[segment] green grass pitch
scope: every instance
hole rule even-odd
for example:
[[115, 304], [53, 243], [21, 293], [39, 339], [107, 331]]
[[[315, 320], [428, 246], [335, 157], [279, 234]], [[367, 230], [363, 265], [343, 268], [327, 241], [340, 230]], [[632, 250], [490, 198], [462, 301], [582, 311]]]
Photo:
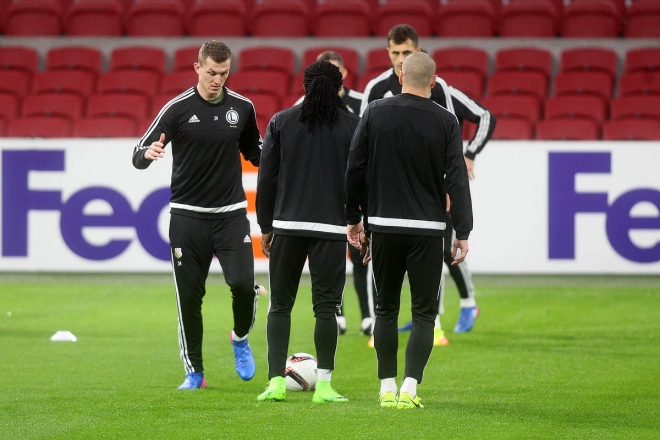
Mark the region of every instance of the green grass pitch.
[[[258, 364], [255, 379], [245, 383], [235, 374], [229, 334], [231, 328], [230, 295], [220, 276], [211, 275], [204, 307], [205, 327], [204, 348], [207, 390], [176, 391], [185, 374], [178, 356], [176, 307], [169, 275], [4, 275], [0, 275], [0, 439], [269, 439], [300, 438], [335, 439], [660, 439], [660, 277], [475, 277], [481, 314], [472, 333], [452, 334], [458, 311], [458, 294], [449, 280], [443, 322], [451, 344], [434, 348], [419, 391], [425, 410], [379, 409], [377, 398], [379, 388], [374, 350], [367, 347], [368, 338], [359, 332], [359, 314], [356, 296], [349, 280], [345, 294], [348, 333], [340, 337], [332, 385], [351, 400], [345, 405], [312, 405], [310, 392], [289, 392], [284, 403], [258, 403], [255, 398], [267, 385], [265, 325], [269, 298], [260, 297], [257, 324], [249, 338]], [[315, 352], [312, 338], [313, 322], [308, 280], [304, 279], [294, 311], [290, 352]], [[69, 330], [79, 338], [77, 342], [50, 342], [49, 337], [58, 330]], [[401, 323], [409, 318], [409, 293], [405, 287]], [[407, 334], [400, 335], [400, 372]]]

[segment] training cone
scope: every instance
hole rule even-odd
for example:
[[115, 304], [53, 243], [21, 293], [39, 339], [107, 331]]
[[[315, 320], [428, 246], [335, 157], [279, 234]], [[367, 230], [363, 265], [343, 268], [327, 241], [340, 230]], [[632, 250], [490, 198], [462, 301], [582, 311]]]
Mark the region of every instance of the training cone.
[[70, 341], [75, 342], [77, 341], [77, 337], [69, 331], [57, 331], [55, 334], [50, 337], [51, 342], [52, 341]]

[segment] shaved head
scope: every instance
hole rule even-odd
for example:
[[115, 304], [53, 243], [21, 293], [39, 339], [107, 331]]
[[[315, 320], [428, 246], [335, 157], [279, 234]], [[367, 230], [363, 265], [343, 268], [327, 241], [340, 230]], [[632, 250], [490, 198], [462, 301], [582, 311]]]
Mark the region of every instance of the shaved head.
[[425, 53], [421, 52], [416, 52], [406, 57], [402, 65], [403, 77], [403, 84], [415, 88], [421, 88], [429, 86], [436, 71], [436, 64], [432, 57]]

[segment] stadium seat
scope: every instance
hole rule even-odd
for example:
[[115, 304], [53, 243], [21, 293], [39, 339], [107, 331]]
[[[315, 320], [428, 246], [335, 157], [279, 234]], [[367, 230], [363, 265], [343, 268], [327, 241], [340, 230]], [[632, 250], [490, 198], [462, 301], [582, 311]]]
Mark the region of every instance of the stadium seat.
[[3, 26], [4, 34], [8, 36], [58, 36], [62, 34], [62, 25], [61, 21], [62, 7], [59, 0], [14, 0], [7, 4], [4, 14], [4, 22]]
[[587, 71], [602, 71], [608, 73], [613, 79], [617, 76], [618, 66], [618, 58], [615, 51], [601, 47], [578, 47], [571, 49], [566, 49], [561, 53], [560, 68], [560, 72]]
[[71, 2], [64, 16], [63, 24], [64, 26], [64, 33], [69, 36], [84, 36], [117, 37], [122, 36], [124, 32], [123, 18], [124, 14], [124, 6], [121, 0], [76, 0]]
[[656, 38], [660, 37], [660, 3], [656, 0], [635, 0], [627, 9], [626, 14], [624, 36], [635, 38]]
[[15, 46], [0, 46], [0, 71], [9, 70], [21, 71], [30, 76], [32, 76], [38, 69], [39, 57], [38, 52], [34, 49], [29, 47]]
[[281, 109], [285, 109], [293, 106], [298, 100], [302, 96], [304, 96], [300, 94], [296, 95], [293, 94], [288, 96], [283, 100], [281, 105]]
[[303, 84], [304, 76], [304, 71], [303, 71], [293, 76], [290, 91], [290, 95], [297, 96], [298, 98], [303, 95], [304, 95], [305, 91]]
[[193, 64], [198, 61], [200, 46], [191, 46], [189, 47], [185, 47], [175, 50], [173, 58], [172, 71], [187, 71], [190, 73], [194, 72]]
[[613, 81], [611, 76], [604, 72], [597, 71], [585, 72], [574, 71], [572, 72], [560, 73], [554, 79], [553, 87], [555, 96], [562, 95], [596, 95], [608, 102], [613, 96]]
[[303, 0], [265, 0], [254, 4], [250, 21], [251, 25], [250, 30], [253, 36], [262, 37], [306, 37], [309, 33], [308, 25], [309, 11], [307, 3]]
[[522, 95], [531, 95], [543, 100], [548, 96], [548, 81], [543, 73], [532, 71], [507, 71], [505, 72], [496, 72], [489, 77], [488, 86], [490, 96], [503, 94]]
[[485, 50], [469, 47], [453, 47], [449, 48], [444, 48], [436, 50], [431, 54], [436, 64], [436, 70], [442, 77], [446, 71], [467, 71], [477, 73], [483, 82], [488, 73], [489, 63], [489, 55]]
[[61, 118], [54, 118], [42, 116], [35, 116], [33, 117], [25, 117], [12, 119], [7, 123], [6, 136], [11, 137], [42, 138], [59, 138], [70, 137], [71, 133], [71, 121]]
[[285, 73], [274, 71], [270, 72], [254, 71], [235, 73], [229, 76], [227, 83], [227, 87], [236, 92], [243, 95], [266, 94], [272, 95], [280, 101], [288, 95], [290, 82], [288, 77]]
[[6, 135], [6, 131], [7, 121], [1, 118], [0, 119], [0, 137], [5, 137]]
[[376, 11], [373, 27], [375, 36], [380, 37], [387, 36], [391, 28], [402, 23], [406, 23], [412, 26], [417, 32], [420, 37], [428, 37], [432, 35], [433, 31], [433, 22], [435, 18], [432, 8], [427, 0], [390, 0], [384, 3], [380, 3]]
[[601, 98], [596, 96], [563, 95], [565, 96], [556, 96], [545, 101], [544, 110], [545, 119], [555, 119], [559, 118], [578, 119], [583, 118], [590, 119], [600, 124], [607, 118], [608, 111], [606, 102]]
[[95, 117], [76, 120], [73, 124], [73, 137], [100, 138], [110, 138], [133, 137], [137, 136], [136, 125], [135, 121], [123, 118], [107, 117]]
[[512, 1], [506, 4], [503, 4], [500, 12], [499, 33], [500, 37], [555, 37], [558, 32], [559, 14], [555, 6], [551, 1], [545, 0], [527, 0], [525, 1]]
[[367, 2], [362, 0], [327, 0], [317, 4], [314, 13], [312, 31], [313, 35], [317, 37], [367, 37], [371, 35], [372, 21], [372, 13]]
[[149, 110], [149, 99], [145, 96], [133, 94], [109, 94], [107, 95], [93, 95], [88, 99], [87, 114], [88, 117], [101, 117], [105, 116], [112, 117], [120, 117], [127, 118], [131, 120], [140, 120], [147, 117]]
[[38, 74], [34, 77], [33, 82], [32, 92], [36, 94], [52, 93], [53, 94], [72, 94], [85, 99], [91, 94], [94, 89], [95, 83], [95, 77], [92, 72], [84, 70], [57, 70], [55, 71], [46, 71]]
[[253, 105], [254, 105], [258, 124], [261, 135], [265, 136], [268, 123], [274, 114], [281, 109], [281, 105], [280, 100], [271, 95], [265, 94], [246, 94], [245, 96], [252, 101]]
[[150, 71], [160, 75], [164, 73], [166, 64], [166, 54], [164, 50], [160, 48], [152, 46], [129, 46], [114, 49], [110, 55], [110, 71], [127, 70], [141, 70]]
[[628, 73], [638, 71], [660, 71], [660, 48], [656, 47], [648, 47], [644, 48], [630, 49], [626, 52], [625, 63], [625, 72]]
[[549, 78], [552, 72], [553, 60], [552, 54], [547, 49], [533, 48], [511, 48], [509, 49], [502, 49], [497, 52], [495, 58], [495, 64], [494, 68], [495, 72], [514, 71], [536, 71], [544, 74], [546, 78]]
[[610, 102], [611, 110], [611, 120], [626, 119], [653, 119], [660, 120], [660, 96], [656, 95], [631, 95], [618, 98]]
[[6, 121], [14, 118], [19, 115], [19, 110], [20, 98], [12, 94], [0, 93], [0, 120]]
[[497, 20], [496, 22], [497, 12], [492, 4], [497, 4], [499, 10], [499, 2], [495, 3], [490, 1], [476, 0], [463, 0], [461, 1], [451, 1], [441, 5], [436, 9], [437, 13], [434, 22], [434, 31], [437, 36], [442, 37], [490, 37], [495, 36]]
[[437, 74], [449, 85], [461, 91], [473, 99], [480, 100], [484, 93], [484, 81], [482, 76], [473, 71], [442, 71]]
[[34, 116], [42, 116], [59, 118], [63, 118], [72, 121], [82, 117], [84, 113], [84, 100], [81, 96], [70, 94], [49, 94], [36, 94], [26, 96], [23, 101], [21, 114], [23, 117]]
[[660, 140], [660, 121], [648, 119], [636, 120], [624, 119], [622, 120], [606, 121], [603, 125], [603, 140], [634, 140], [638, 141], [651, 140]]
[[511, 118], [509, 119], [498, 119], [495, 129], [491, 137], [492, 140], [530, 140], [534, 138], [534, 131], [532, 123], [524, 119]]
[[185, 17], [187, 33], [191, 36], [214, 36], [219, 34], [223, 37], [242, 37], [248, 34], [247, 21], [247, 8], [245, 4], [242, 0], [194, 0], [190, 5]]
[[126, 14], [125, 23], [126, 31], [129, 36], [161, 36], [180, 37], [184, 35], [184, 4], [179, 0], [139, 0], [131, 4]]
[[541, 116], [541, 106], [537, 97], [526, 95], [499, 95], [486, 98], [482, 101], [483, 106], [496, 116], [497, 120], [497, 127], [500, 123], [503, 119], [523, 119], [533, 124], [540, 120]]
[[160, 92], [161, 94], [172, 95], [177, 95], [197, 84], [197, 78], [191, 72], [181, 71], [175, 71], [163, 76], [161, 81]]
[[0, 93], [10, 94], [15, 96], [20, 99], [29, 92], [31, 84], [31, 78], [22, 71], [14, 70], [0, 70]]
[[241, 51], [239, 55], [238, 62], [240, 72], [255, 71], [260, 71], [264, 72], [273, 71], [277, 71], [285, 73], [288, 79], [292, 75], [295, 67], [295, 56], [294, 51], [286, 47], [264, 46], [257, 46], [259, 47], [246, 48]]
[[600, 128], [598, 124], [592, 120], [588, 119], [555, 118], [557, 119], [539, 121], [536, 125], [536, 140], [569, 140], [573, 141], [584, 140], [599, 140], [600, 136]]
[[562, 17], [562, 28], [561, 33], [563, 37], [589, 37], [612, 38], [617, 37], [621, 31], [621, 15], [616, 5], [610, 0], [572, 0], [564, 9]]
[[369, 75], [371, 79], [389, 69], [392, 68], [392, 63], [390, 59], [388, 49], [379, 47], [378, 48], [370, 49], [367, 53], [365, 70], [362, 76]]
[[347, 75], [343, 83], [348, 87], [352, 89], [356, 87], [358, 74], [360, 65], [360, 55], [357, 50], [348, 47], [338, 46], [323, 46], [321, 47], [315, 47], [304, 50], [302, 56], [302, 71], [316, 60], [319, 54], [326, 51], [335, 51], [342, 57], [344, 65], [347, 71]]
[[82, 47], [69, 46], [65, 47], [54, 48], [48, 51], [46, 58], [46, 71], [65, 70], [83, 70], [88, 71], [98, 76], [102, 70], [103, 56], [99, 49], [92, 47]]
[[151, 108], [150, 117], [149, 117], [152, 121], [167, 103], [172, 99], [179, 95], [181, 93], [171, 93], [167, 94], [159, 94], [152, 100], [150, 108]]
[[621, 76], [619, 82], [619, 87], [618, 92], [619, 96], [636, 95], [660, 95], [660, 72], [654, 72], [636, 71], [631, 73], [626, 73]]
[[120, 70], [116, 71], [111, 71], [103, 74], [98, 78], [97, 91], [101, 94], [134, 94], [143, 95], [150, 98], [155, 95], [159, 87], [159, 75], [150, 71], [141, 71]]

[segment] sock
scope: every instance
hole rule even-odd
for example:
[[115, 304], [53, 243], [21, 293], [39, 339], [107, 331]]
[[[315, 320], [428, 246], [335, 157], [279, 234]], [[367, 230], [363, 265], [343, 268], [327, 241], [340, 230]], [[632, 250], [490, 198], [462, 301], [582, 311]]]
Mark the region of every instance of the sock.
[[416, 395], [416, 388], [418, 381], [415, 379], [410, 377], [406, 377], [400, 389], [401, 393], [407, 392], [413, 399]]
[[327, 381], [331, 381], [332, 370], [324, 369], [318, 369], [317, 374], [317, 380]]
[[385, 378], [387, 379], [382, 379], [381, 382], [380, 394], [383, 395], [387, 392], [391, 392], [395, 394], [396, 396], [397, 392], [397, 386], [395, 380], [395, 378]]
[[436, 315], [435, 322], [435, 328], [437, 328], [442, 329], [439, 317], [439, 315]]
[[247, 333], [246, 335], [242, 337], [238, 337], [234, 331], [232, 329], [231, 336], [232, 340], [235, 341], [242, 341], [246, 339], [247, 337]]
[[474, 298], [468, 298], [464, 299], [461, 299], [460, 302], [460, 306], [461, 308], [476, 307], [476, 302]]

